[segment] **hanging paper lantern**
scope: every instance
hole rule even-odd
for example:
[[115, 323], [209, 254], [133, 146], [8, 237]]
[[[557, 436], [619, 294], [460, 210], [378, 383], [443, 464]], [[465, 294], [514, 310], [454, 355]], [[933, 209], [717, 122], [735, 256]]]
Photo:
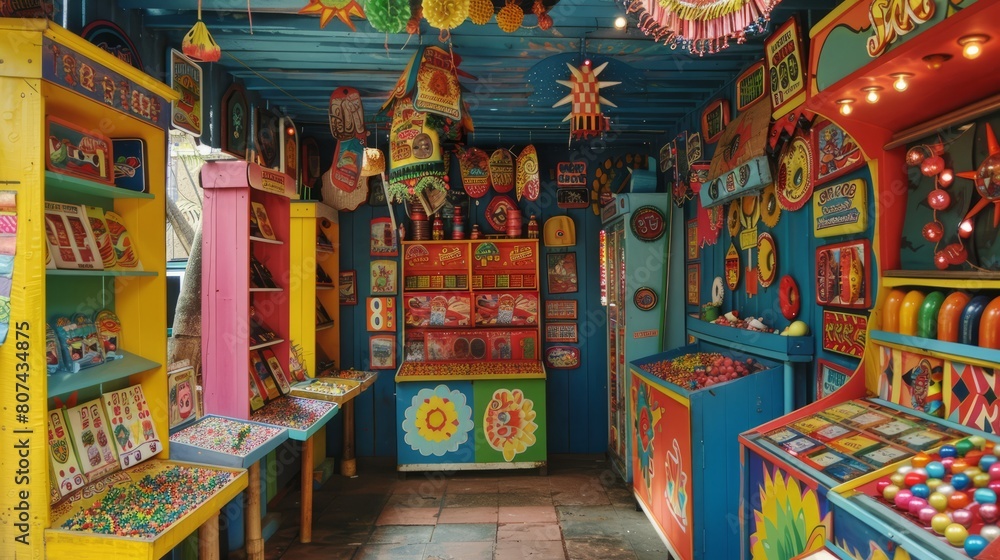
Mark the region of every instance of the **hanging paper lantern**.
[[323, 28], [335, 17], [339, 19], [353, 31], [356, 31], [355, 25], [351, 22], [350, 17], [352, 16], [364, 19], [366, 17], [364, 10], [361, 5], [354, 0], [309, 0], [308, 4], [298, 11], [299, 14], [320, 14], [320, 27]]
[[524, 16], [524, 12], [520, 6], [512, 1], [508, 0], [507, 4], [497, 12], [497, 23], [499, 28], [506, 33], [512, 33], [518, 30], [522, 24]]
[[566, 63], [572, 75], [570, 80], [557, 80], [558, 83], [571, 89], [571, 93], [554, 104], [553, 107], [558, 107], [568, 103], [572, 103], [570, 112], [562, 121], [571, 120], [571, 133], [569, 137], [579, 139], [595, 136], [609, 129], [608, 119], [603, 114], [601, 110], [601, 103], [616, 107], [614, 103], [601, 96], [600, 89], [617, 85], [622, 82], [598, 81], [599, 74], [604, 70], [608, 63], [606, 62], [592, 69], [589, 59], [583, 65], [578, 68]]
[[410, 6], [408, 0], [367, 0], [365, 11], [368, 20], [375, 30], [386, 33], [399, 33], [405, 30], [411, 14]]
[[475, 25], [485, 25], [492, 17], [494, 13], [494, 6], [490, 0], [471, 0], [469, 8], [469, 18]]
[[420, 33], [420, 21], [423, 17], [423, 8], [418, 6], [416, 10], [411, 12], [411, 16], [406, 25], [406, 32], [411, 35]]
[[198, 7], [197, 21], [193, 27], [184, 36], [182, 42], [182, 53], [198, 62], [215, 62], [221, 59], [221, 49], [210, 33], [202, 20], [201, 9], [201, 1], [199, 0]]
[[544, 13], [538, 16], [538, 24], [539, 28], [543, 30], [547, 30], [552, 27], [554, 22], [552, 17], [547, 14], [548, 13]]
[[764, 33], [771, 13], [780, 0], [623, 0], [626, 9], [638, 19], [638, 28], [656, 41], [675, 48], [679, 46], [693, 53], [701, 54], [717, 52], [728, 47], [730, 39], [742, 44], [748, 35]]
[[467, 17], [469, 13], [469, 0], [424, 0], [423, 5], [423, 15], [429, 24], [442, 30], [447, 30], [452, 29], [460, 25]]

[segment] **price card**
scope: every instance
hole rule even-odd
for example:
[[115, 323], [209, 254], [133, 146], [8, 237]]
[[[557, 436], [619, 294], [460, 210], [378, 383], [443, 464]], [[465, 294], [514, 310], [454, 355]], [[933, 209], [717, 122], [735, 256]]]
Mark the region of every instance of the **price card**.
[[103, 394], [105, 405], [115, 446], [118, 452], [121, 468], [126, 469], [148, 459], [158, 453], [162, 448], [148, 405], [140, 385], [136, 385], [117, 391]]

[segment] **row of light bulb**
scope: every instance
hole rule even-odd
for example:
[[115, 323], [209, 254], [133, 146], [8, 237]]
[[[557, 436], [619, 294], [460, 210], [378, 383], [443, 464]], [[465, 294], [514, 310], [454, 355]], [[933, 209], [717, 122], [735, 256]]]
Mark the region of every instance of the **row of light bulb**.
[[[961, 37], [957, 42], [962, 48], [963, 57], [970, 60], [978, 58], [982, 53], [984, 43], [990, 40], [988, 35], [975, 34]], [[908, 87], [908, 80], [913, 77], [912, 73], [901, 72], [889, 75], [893, 80], [893, 89], [898, 92], [904, 92]], [[952, 56], [947, 54], [933, 54], [922, 58], [930, 69], [937, 69]], [[878, 102], [880, 97], [881, 86], [868, 86], [860, 90], [865, 93], [864, 98], [867, 103], [874, 104]], [[837, 101], [841, 115], [850, 115], [853, 111], [854, 98], [844, 98]]]

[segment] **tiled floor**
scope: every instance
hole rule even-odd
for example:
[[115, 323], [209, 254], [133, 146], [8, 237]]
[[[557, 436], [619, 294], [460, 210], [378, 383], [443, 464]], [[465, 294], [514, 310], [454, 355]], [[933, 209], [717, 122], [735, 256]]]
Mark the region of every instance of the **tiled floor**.
[[536, 471], [507, 471], [440, 473], [410, 473], [400, 481], [393, 464], [359, 460], [358, 477], [349, 479], [336, 475], [314, 494], [313, 543], [299, 544], [299, 492], [291, 492], [270, 508], [282, 511], [282, 527], [266, 544], [267, 559], [501, 560], [668, 559], [668, 553], [644, 514], [636, 511], [631, 493], [600, 456], [558, 456], [550, 458], [548, 476], [539, 476]]

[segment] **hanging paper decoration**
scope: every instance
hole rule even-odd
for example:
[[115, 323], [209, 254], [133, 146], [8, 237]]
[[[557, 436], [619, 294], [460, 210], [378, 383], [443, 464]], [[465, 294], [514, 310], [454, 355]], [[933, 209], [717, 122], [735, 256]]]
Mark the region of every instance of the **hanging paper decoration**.
[[410, 6], [408, 0], [367, 0], [365, 7], [365, 12], [368, 20], [375, 30], [385, 33], [400, 33], [406, 29], [407, 23], [411, 16]]
[[429, 47], [422, 50], [420, 54], [416, 75], [416, 90], [413, 101], [414, 108], [420, 111], [436, 114], [456, 120], [461, 118], [461, 93], [455, 61], [452, 54], [438, 47]]
[[470, 197], [477, 199], [485, 195], [488, 191], [491, 184], [490, 177], [489, 162], [489, 158], [485, 151], [478, 148], [471, 148], [463, 153], [460, 157], [459, 160], [463, 184], [466, 192]]
[[494, 7], [491, 0], [470, 0], [469, 11], [469, 18], [475, 25], [483, 25], [487, 24], [494, 14]]
[[557, 80], [558, 83], [571, 89], [571, 93], [554, 104], [553, 107], [558, 107], [571, 102], [571, 111], [562, 121], [571, 121], [570, 139], [583, 139], [595, 136], [609, 129], [609, 120], [601, 113], [601, 103], [616, 107], [614, 103], [601, 96], [600, 89], [617, 85], [622, 82], [598, 81], [598, 77], [608, 64], [604, 63], [595, 68], [591, 68], [591, 60], [585, 60], [583, 64], [578, 68], [566, 63], [572, 75], [570, 80]]
[[442, 177], [446, 174], [441, 151], [438, 132], [428, 124], [428, 114], [414, 110], [411, 98], [407, 97], [396, 102], [393, 109], [393, 118], [390, 130], [389, 145], [390, 162], [389, 181], [389, 193], [394, 200], [417, 195], [417, 180], [423, 177]]
[[351, 138], [357, 138], [362, 141], [365, 137], [365, 130], [363, 106], [360, 94], [355, 88], [345, 87], [338, 87], [331, 94], [328, 109], [328, 115], [331, 133], [336, 140], [347, 140]]
[[626, 10], [638, 19], [638, 28], [656, 41], [672, 48], [681, 48], [700, 55], [717, 52], [727, 48], [731, 39], [740, 44], [750, 35], [759, 34], [765, 31], [771, 11], [781, 0], [622, 0]]
[[299, 14], [320, 14], [320, 28], [325, 28], [328, 23], [335, 17], [339, 19], [353, 31], [357, 31], [350, 17], [352, 16], [364, 19], [366, 16], [364, 10], [361, 5], [354, 0], [310, 0], [306, 6], [299, 10]]
[[[973, 181], [976, 189], [981, 198], [967, 214], [960, 227], [959, 236], [966, 239], [971, 236], [973, 228], [972, 219], [990, 204], [994, 204], [993, 219], [993, 228], [1000, 226], [1000, 144], [991, 125], [986, 123], [986, 134], [988, 155], [975, 170], [957, 173], [954, 175]], [[925, 170], [928, 161], [933, 162], [935, 157], [941, 160], [940, 156], [933, 156], [924, 161], [921, 170]], [[944, 171], [944, 165], [938, 165], [939, 171]]]
[[199, 0], [198, 5], [197, 21], [193, 27], [184, 36], [182, 42], [182, 52], [187, 56], [199, 62], [215, 62], [221, 59], [221, 49], [208, 30], [202, 19], [202, 5], [201, 0]]
[[533, 145], [528, 145], [522, 151], [517, 158], [516, 181], [516, 195], [518, 200], [522, 199], [522, 195], [529, 200], [534, 201], [538, 199], [540, 192], [539, 166], [537, 152]]
[[507, 33], [512, 33], [520, 29], [525, 14], [519, 4], [511, 0], [508, 0], [505, 6], [498, 11], [496, 16], [498, 27], [503, 31]]
[[415, 11], [411, 10], [411, 16], [406, 25], [406, 32], [411, 35], [419, 34], [420, 30], [420, 22], [423, 17], [423, 11], [422, 7], [418, 6]]
[[459, 26], [465, 20], [469, 14], [469, 0], [423, 0], [423, 14], [425, 18], [431, 26], [436, 27], [442, 30], [449, 30]]
[[513, 158], [510, 152], [503, 148], [499, 148], [491, 156], [489, 160], [490, 175], [494, 190], [498, 193], [505, 193], [510, 191], [514, 186], [515, 179], [514, 174], [514, 163]]
[[547, 9], [541, 0], [535, 0], [532, 6], [532, 12], [536, 15], [538, 23], [538, 27], [543, 30], [547, 30], [551, 28], [554, 22], [551, 16], [547, 14]]

